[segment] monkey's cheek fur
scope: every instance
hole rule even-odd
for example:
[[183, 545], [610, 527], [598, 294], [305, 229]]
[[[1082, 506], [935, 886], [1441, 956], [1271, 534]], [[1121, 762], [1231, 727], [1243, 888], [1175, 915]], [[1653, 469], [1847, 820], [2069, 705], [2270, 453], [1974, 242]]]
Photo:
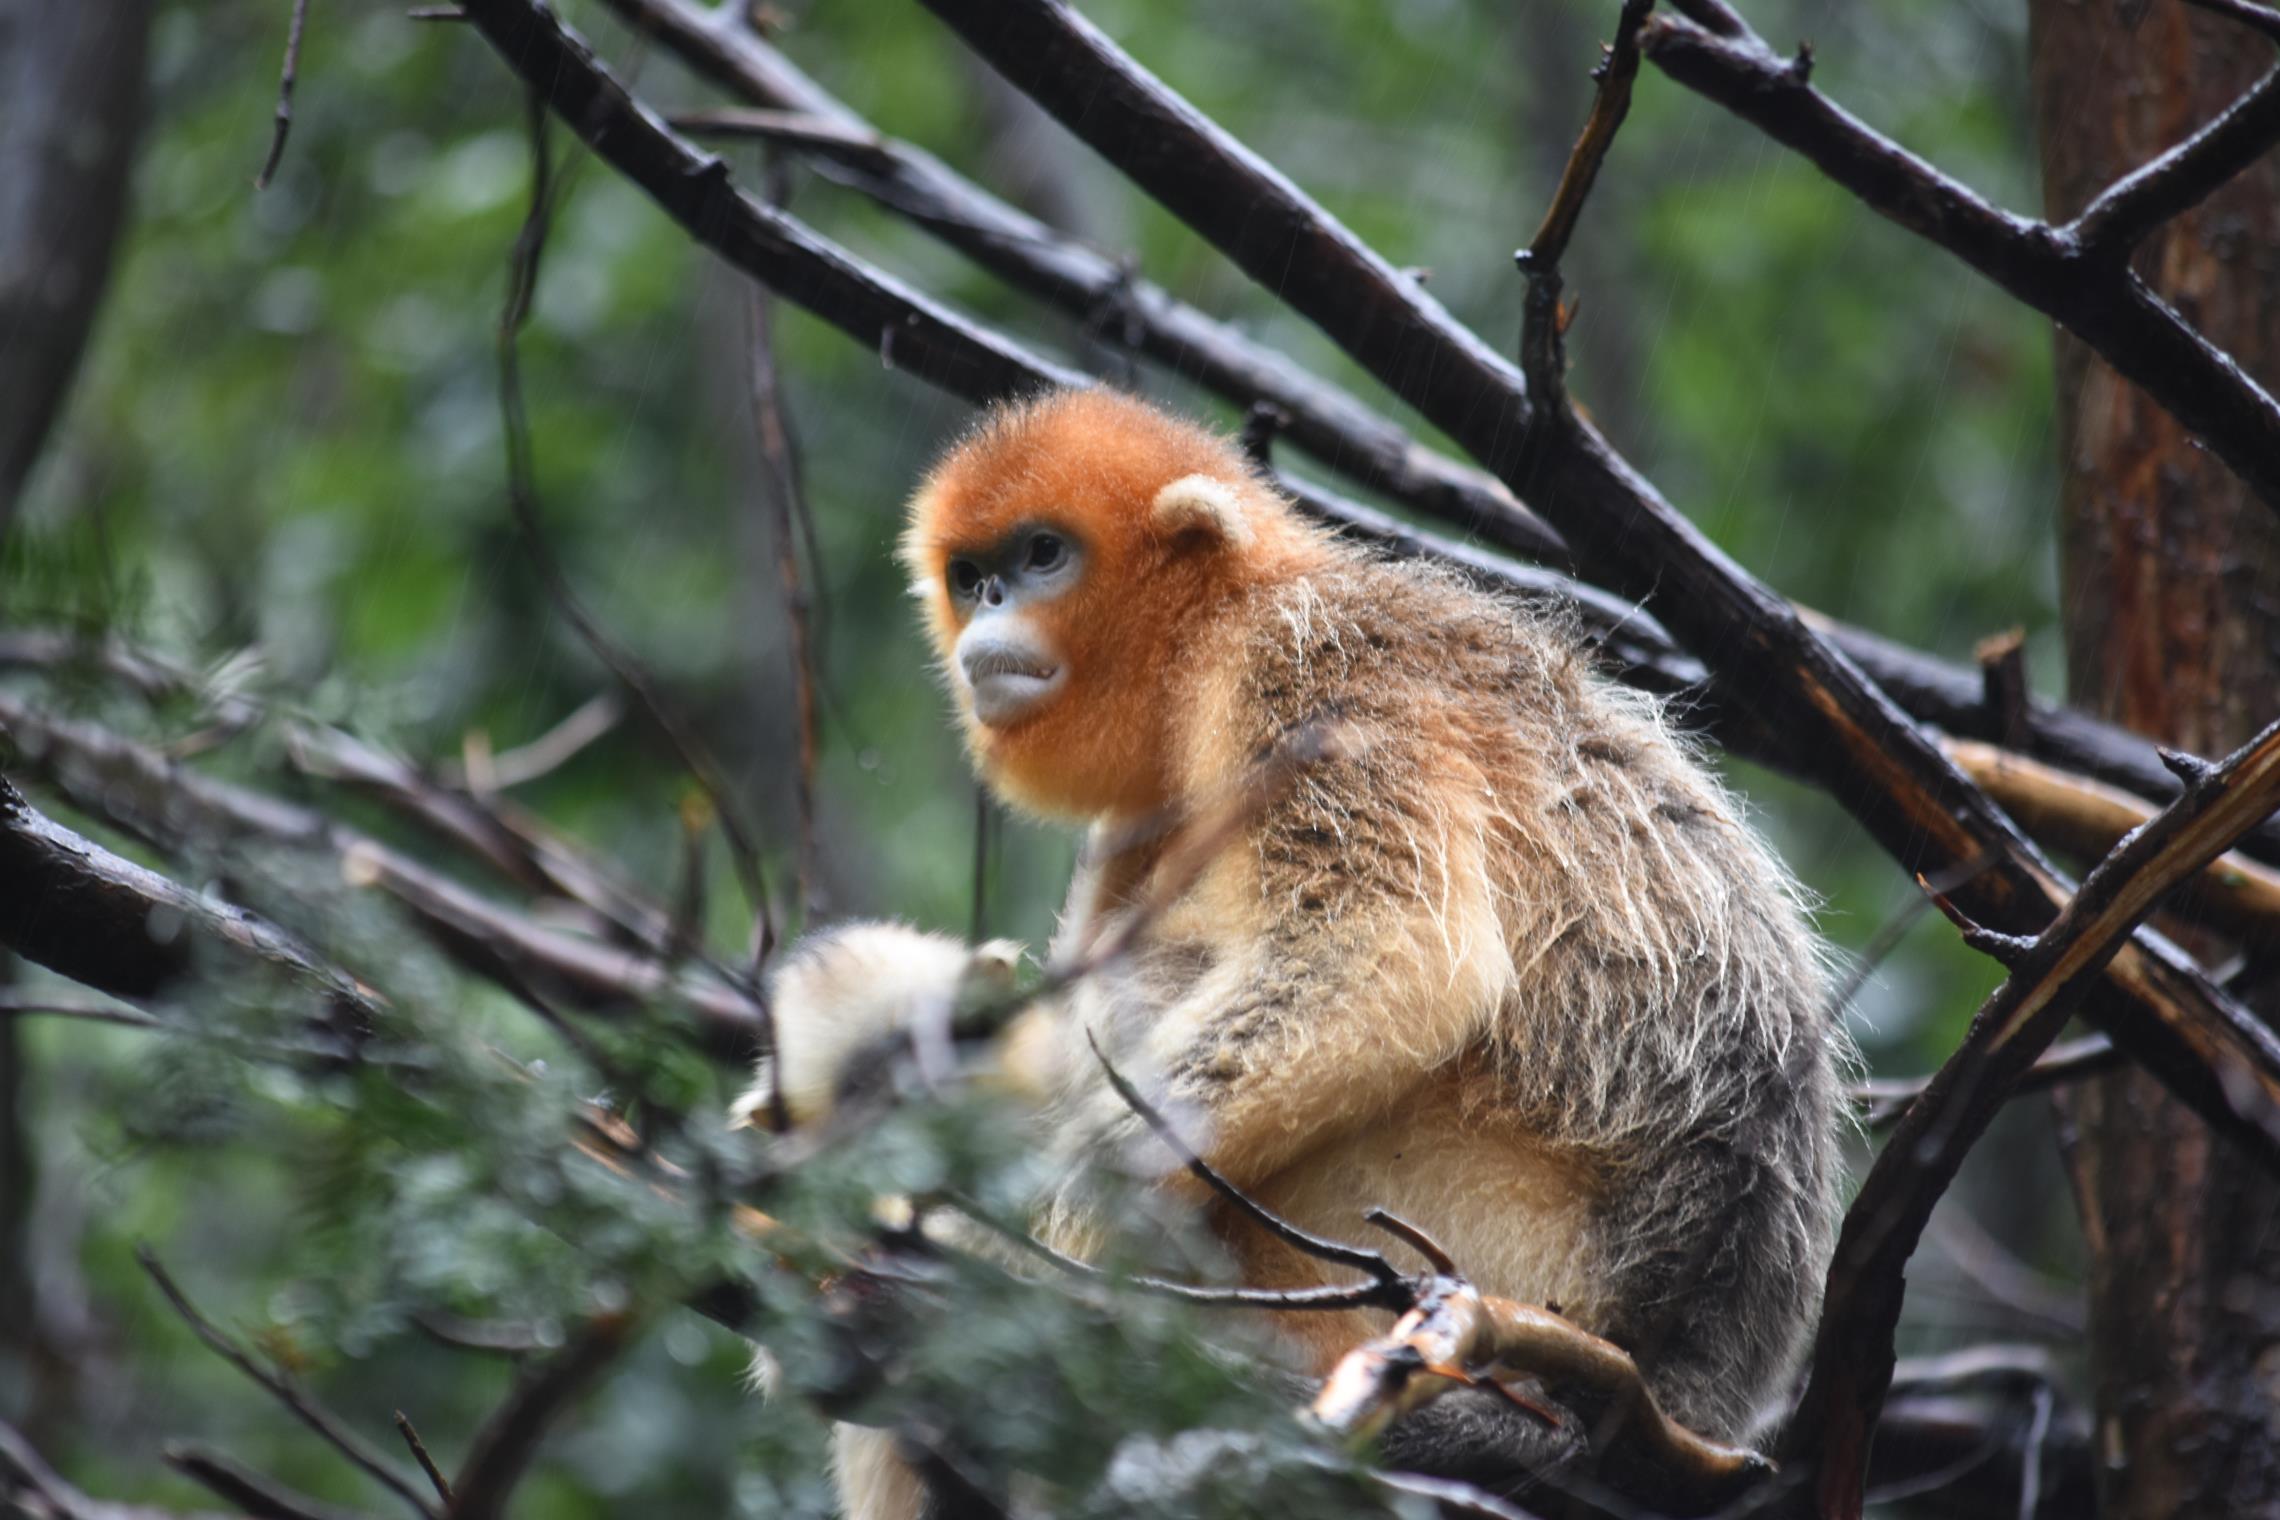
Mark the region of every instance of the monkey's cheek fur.
[[973, 716], [982, 725], [993, 728], [1005, 728], [1035, 712], [1059, 692], [1066, 682], [1066, 666], [1043, 671], [1003, 670], [986, 673], [972, 679], [967, 687]]

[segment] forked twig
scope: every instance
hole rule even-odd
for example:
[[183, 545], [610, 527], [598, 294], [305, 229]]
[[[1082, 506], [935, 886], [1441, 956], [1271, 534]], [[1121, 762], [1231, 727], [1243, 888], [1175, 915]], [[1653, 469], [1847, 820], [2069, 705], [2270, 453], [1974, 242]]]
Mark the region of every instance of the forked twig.
[[1597, 84], [1592, 108], [1536, 234], [1516, 258], [1527, 282], [1521, 350], [1522, 367], [1532, 390], [1531, 406], [1556, 410], [1566, 406], [1561, 262], [1589, 195], [1628, 109], [1640, 61], [1639, 32], [1655, 0], [1623, 0], [1613, 41], [1593, 75]]
[[261, 1364], [203, 1315], [186, 1297], [147, 1245], [137, 1245], [136, 1258], [171, 1307], [203, 1343], [271, 1395], [295, 1417], [381, 1485], [395, 1493], [424, 1520], [434, 1520], [435, 1512], [415, 1485], [401, 1475], [380, 1453], [283, 1375]]

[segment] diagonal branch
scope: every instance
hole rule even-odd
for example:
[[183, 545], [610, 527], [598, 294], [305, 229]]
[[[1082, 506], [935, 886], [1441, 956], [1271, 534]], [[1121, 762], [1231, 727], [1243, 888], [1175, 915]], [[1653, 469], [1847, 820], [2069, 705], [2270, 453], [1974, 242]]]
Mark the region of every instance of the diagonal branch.
[[117, 1503], [93, 1498], [62, 1478], [12, 1425], [0, 1421], [0, 1509], [28, 1520], [221, 1520], [217, 1517], [199, 1516], [130, 1503]]
[[[24, 750], [26, 766], [51, 779], [93, 812], [170, 850], [243, 838], [331, 854], [350, 883], [384, 890], [472, 972], [513, 984], [534, 983], [597, 1012], [656, 1003], [684, 1005], [697, 1016], [696, 1038], [718, 1058], [745, 1063], [766, 1028], [761, 1004], [741, 985], [646, 954], [547, 928], [491, 901], [411, 857], [313, 811], [185, 770], [157, 752], [91, 726], [39, 716], [15, 698], [0, 693], [0, 724]], [[25, 899], [0, 894], [0, 942], [91, 986], [128, 996], [146, 995], [190, 968], [167, 947], [144, 957], [124, 953], [153, 923], [181, 910], [182, 889], [114, 858], [20, 804], [0, 809], [0, 861], [40, 859], [54, 885], [36, 900], [103, 907], [108, 893], [122, 894], [111, 918], [9, 911]], [[232, 908], [215, 932], [260, 954], [282, 937]], [[308, 956], [290, 944], [280, 968], [290, 972]], [[333, 973], [318, 978], [323, 988], [362, 986]]]
[[[1859, 1516], [1869, 1443], [1891, 1377], [1905, 1266], [1932, 1211], [1991, 1117], [2045, 1049], [2134, 927], [2173, 889], [2223, 852], [2241, 830], [2280, 807], [2280, 722], [2213, 769], [2197, 774], [2183, 797], [2133, 834], [2091, 872], [2059, 918], [2033, 940], [1994, 944], [2013, 971], [1982, 1007], [1964, 1041], [1897, 1125], [1848, 1213], [1833, 1261], [1807, 1391], [1784, 1439], [1790, 1462], [1818, 1468], [1809, 1490], [1814, 1512], [1827, 1518]], [[2280, 1123], [2280, 1113], [2265, 1112], [2264, 1123]]]
[[453, 1486], [450, 1520], [494, 1520], [505, 1513], [509, 1497], [529, 1465], [548, 1427], [570, 1402], [580, 1396], [627, 1345], [635, 1322], [624, 1313], [602, 1313], [585, 1320], [561, 1351], [527, 1373], [478, 1431]]
[[243, 954], [287, 984], [308, 988], [355, 1033], [367, 1032], [379, 1019], [385, 1002], [368, 987], [322, 962], [293, 936], [248, 912], [191, 892], [60, 827], [33, 810], [5, 778], [0, 778], [0, 878], [9, 885], [0, 895], [0, 944], [81, 984], [125, 998], [145, 998], [189, 971], [200, 948], [220, 945]]
[[[1148, 192], [1389, 383], [1406, 388], [1422, 412], [1552, 521], [1595, 579], [1617, 593], [1638, 597], [1761, 720], [1788, 736], [1803, 772], [1847, 808], [1905, 869], [1931, 875], [1986, 858], [1993, 862], [1956, 891], [1973, 918], [2019, 934], [2044, 928], [2070, 893], [2062, 877], [1908, 717], [1796, 613], [1684, 519], [1584, 419], [1556, 410], [1533, 414], [1522, 375], [1291, 183], [1147, 72], [1060, 0], [925, 0], [980, 53]], [[2174, 943], [2142, 929], [2086, 1009], [2132, 1055], [2214, 1126], [2280, 1162], [2280, 1146], [2260, 1118], [2280, 1105], [2280, 1038], [2213, 984]]]
[[2111, 185], [2062, 230], [2092, 259], [2121, 259], [2161, 225], [2191, 209], [2280, 142], [2280, 68], [2276, 68], [2208, 123], [2183, 141]]
[[2096, 220], [2062, 229], [2006, 212], [1859, 121], [1810, 85], [1808, 76], [1745, 27], [1727, 37], [1680, 18], [1665, 15], [1649, 23], [1642, 40], [1646, 55], [1665, 73], [1796, 151], [1874, 211], [1961, 259], [2015, 298], [2068, 329], [2198, 436], [2275, 511], [2280, 511], [2280, 402], [2149, 289], [2122, 258], [2132, 242], [2280, 141], [2280, 70], [2266, 77], [2218, 121], [2100, 198]]

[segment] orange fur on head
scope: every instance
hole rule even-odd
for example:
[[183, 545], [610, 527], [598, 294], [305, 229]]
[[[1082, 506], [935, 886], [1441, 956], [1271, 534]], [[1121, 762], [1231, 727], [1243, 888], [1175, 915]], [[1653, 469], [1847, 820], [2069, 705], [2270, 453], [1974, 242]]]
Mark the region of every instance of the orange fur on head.
[[1223, 599], [1319, 562], [1325, 543], [1222, 437], [1105, 388], [1059, 392], [993, 410], [933, 468], [913, 498], [901, 552], [952, 684], [962, 690], [951, 652], [966, 623], [944, 580], [952, 557], [985, 551], [1020, 525], [1050, 526], [1080, 546], [1083, 572], [1074, 588], [1030, 613], [1068, 667], [1067, 683], [1048, 705], [1006, 728], [985, 727], [962, 700], [961, 714], [978, 769], [1007, 801], [1045, 816], [1076, 820], [1135, 815], [1168, 800], [1169, 693], [1175, 688], [1186, 635]]

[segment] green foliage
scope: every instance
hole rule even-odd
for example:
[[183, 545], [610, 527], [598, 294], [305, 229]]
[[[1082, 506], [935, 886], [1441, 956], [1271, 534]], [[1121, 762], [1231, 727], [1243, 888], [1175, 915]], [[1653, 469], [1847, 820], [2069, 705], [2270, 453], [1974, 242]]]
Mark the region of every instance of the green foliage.
[[[731, 1201], [755, 1202], [797, 1232], [796, 1266], [865, 1238], [877, 1196], [961, 1190], [1010, 1216], [1037, 1175], [1025, 1140], [983, 1102], [919, 1105], [772, 1181], [757, 1143], [719, 1128], [736, 1076], [691, 1056], [674, 1009], [581, 1023], [583, 1054], [497, 990], [463, 975], [326, 859], [238, 845], [203, 854], [195, 868], [352, 966], [389, 998], [389, 1018], [353, 1070], [286, 1057], [308, 1010], [276, 990], [219, 982], [174, 1012], [193, 1035], [43, 1025], [27, 1030], [43, 1210], [103, 1348], [60, 1384], [58, 1461], [102, 1495], [194, 1503], [157, 1456], [162, 1436], [204, 1439], [312, 1494], [378, 1508], [380, 1495], [190, 1339], [134, 1268], [132, 1243], [150, 1240], [212, 1316], [296, 1371], [378, 1443], [402, 1407], [449, 1464], [510, 1384], [504, 1363], [439, 1346], [417, 1327], [439, 1314], [515, 1326], [555, 1348], [592, 1315], [636, 1307], [645, 1329], [612, 1375], [563, 1422], [521, 1500], [526, 1515], [828, 1514], [820, 1419], [796, 1393], [830, 1386], [842, 1359], [806, 1285], [731, 1228]], [[132, 222], [94, 347], [0, 570], [7, 624], [113, 629], [280, 704], [424, 760], [527, 742], [611, 681], [549, 605], [506, 511], [494, 344], [508, 254], [529, 190], [519, 93], [469, 28], [413, 25], [396, 8], [315, 7], [283, 172], [257, 196], [286, 7], [213, 0], [162, 8]], [[1951, 656], [2014, 621], [2051, 657], [2049, 340], [2045, 326], [1650, 69], [1571, 258], [1576, 391], [1669, 495], [1737, 557], [1799, 600]], [[795, 753], [781, 594], [746, 397], [747, 292], [605, 168], [565, 152], [568, 184], [522, 351], [542, 519], [579, 592], [697, 718], [760, 824], [778, 897], [791, 892]], [[1508, 260], [1550, 192], [1613, 4], [1263, 0], [1240, 6], [1105, 1], [1092, 9], [1112, 34], [1322, 198], [1498, 344], [1516, 335], [1519, 289]], [[987, 1465], [1066, 1481], [1099, 1515], [1330, 1511], [1362, 1503], [1347, 1476], [1229, 1358], [1241, 1331], [1170, 1303], [968, 1268], [893, 1377]], [[969, 916], [974, 797], [888, 556], [902, 493], [963, 410], [801, 314], [782, 313], [778, 344], [816, 520], [824, 905], [963, 931]], [[993, 137], [980, 72], [916, 6], [795, 6], [786, 49], [859, 109], [986, 181], [1058, 172], [1094, 237], [1176, 290], [1399, 410], [1313, 334], [1092, 160], [1050, 136]], [[1768, 36], [1812, 28], [1823, 82], [1873, 122], [2012, 205], [2032, 205], [2017, 22], [1919, 0], [1859, 8], [1757, 7]], [[634, 719], [517, 797], [665, 901], [682, 895], [684, 772]], [[1914, 892], [1827, 801], [1751, 771], [1740, 775], [1842, 944], [1857, 947]], [[1051, 349], [1098, 358], [1091, 341], [875, 209], [803, 171], [794, 207], [879, 262]], [[1878, 1068], [1922, 1070], [1951, 1042], [1991, 975], [1931, 925], [1867, 989], [1857, 1030]], [[1056, 832], [1006, 822], [989, 873], [988, 930], [1043, 941], [1075, 847]], [[669, 1304], [726, 1273], [753, 1284], [788, 1390], [763, 1406], [743, 1393], [744, 1342]], [[578, 1103], [605, 1092], [680, 1170], [669, 1196], [565, 1150]], [[85, 671], [38, 687], [49, 702], [166, 742], [211, 721], [195, 699], [146, 708]], [[569, 11], [660, 105], [710, 103], [703, 87], [585, 3]], [[197, 763], [209, 772], [296, 792], [275, 726], [257, 726]], [[741, 955], [751, 918], [717, 846], [700, 866], [707, 943]], [[377, 808], [319, 787], [310, 798], [494, 891], [497, 885]]]

